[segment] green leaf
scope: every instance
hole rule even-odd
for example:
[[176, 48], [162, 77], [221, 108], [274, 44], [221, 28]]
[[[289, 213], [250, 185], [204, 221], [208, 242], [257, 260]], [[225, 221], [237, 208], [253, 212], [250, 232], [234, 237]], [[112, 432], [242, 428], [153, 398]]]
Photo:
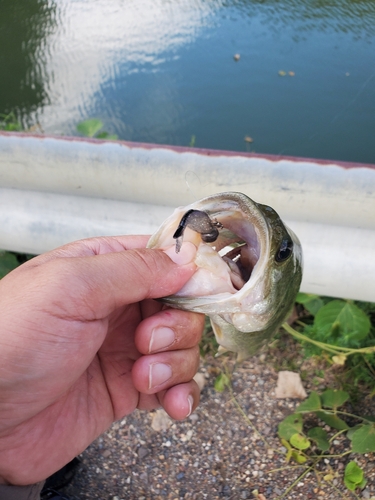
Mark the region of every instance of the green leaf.
[[347, 465], [344, 472], [344, 482], [346, 486], [349, 490], [353, 491], [363, 483], [364, 477], [364, 472], [354, 461], [350, 461]]
[[320, 427], [314, 427], [308, 431], [308, 435], [316, 444], [319, 449], [323, 451], [328, 451], [330, 447], [330, 442], [329, 444], [328, 436], [326, 431]]
[[7, 123], [4, 129], [7, 131], [20, 131], [22, 130], [22, 126], [18, 123]]
[[218, 375], [214, 383], [214, 387], [217, 392], [223, 392], [225, 388], [229, 386], [230, 380], [228, 376], [224, 373], [222, 373]]
[[196, 136], [194, 135], [192, 135], [191, 138], [189, 145], [189, 147], [194, 147], [196, 142]]
[[364, 478], [361, 483], [360, 483], [358, 487], [362, 490], [363, 489], [364, 489], [367, 483], [367, 480]]
[[346, 478], [344, 476], [344, 483], [347, 488], [351, 491], [354, 491], [356, 489], [357, 485], [357, 484], [352, 482]]
[[102, 121], [96, 118], [92, 118], [94, 119], [89, 119], [79, 123], [77, 126], [77, 130], [83, 135], [87, 137], [93, 137], [103, 126], [103, 125]]
[[323, 421], [329, 426], [338, 430], [345, 430], [349, 429], [349, 427], [346, 423], [346, 422], [341, 419], [336, 415], [335, 414], [323, 411], [317, 411], [316, 413], [317, 417], [321, 419]]
[[340, 339], [341, 345], [344, 339], [347, 343], [349, 340], [361, 340], [367, 337], [371, 327], [371, 323], [369, 318], [366, 313], [353, 303], [340, 300], [332, 300], [327, 304], [320, 308], [315, 317], [314, 321], [314, 325], [321, 333], [334, 340]]
[[312, 391], [308, 398], [299, 405], [296, 409], [296, 413], [309, 412], [311, 412], [319, 410], [322, 408], [321, 403], [320, 397], [316, 391]]
[[279, 423], [278, 428], [278, 433], [280, 437], [290, 441], [291, 436], [302, 431], [303, 423], [301, 414], [293, 414], [286, 417], [283, 421]]
[[281, 441], [281, 442], [286, 449], [287, 451], [285, 459], [287, 463], [289, 462], [292, 456], [292, 448], [290, 444], [287, 440], [282, 438]]
[[349, 399], [349, 395], [346, 391], [328, 389], [321, 394], [321, 398], [323, 407], [337, 409], [337, 407], [341, 406]]
[[0, 279], [4, 277], [7, 274], [14, 269], [19, 266], [19, 263], [16, 257], [16, 256], [11, 253], [4, 251], [0, 251]]
[[357, 424], [349, 429], [346, 434], [346, 437], [351, 440], [354, 433], [355, 432], [359, 429], [363, 427], [364, 424]]
[[373, 415], [366, 415], [362, 417], [369, 421], [374, 422], [375, 422], [375, 416]]
[[302, 464], [306, 462], [307, 460], [307, 458], [300, 452], [296, 450], [293, 450], [292, 453], [292, 459], [296, 461], [298, 464]]
[[351, 437], [352, 441], [352, 451], [355, 453], [360, 453], [375, 452], [375, 424], [369, 424], [367, 425], [363, 425], [353, 433]]
[[99, 133], [96, 136], [96, 138], [101, 139], [113, 140], [117, 140], [118, 138], [119, 137], [115, 134], [109, 134], [108, 132], [104, 131]]
[[304, 450], [309, 448], [311, 444], [309, 440], [304, 436], [302, 434], [296, 433], [291, 436], [290, 441], [291, 445], [299, 450]]
[[22, 129], [22, 124], [18, 121], [16, 116], [13, 111], [8, 114], [0, 114], [0, 130], [11, 131], [21, 131]]
[[323, 300], [317, 295], [299, 292], [297, 295], [296, 302], [303, 305], [305, 309], [309, 312], [314, 316], [316, 315], [318, 311], [324, 304]]
[[359, 484], [363, 479], [364, 475], [363, 471], [354, 461], [350, 461], [346, 466], [345, 469], [344, 474], [346, 478], [355, 483]]

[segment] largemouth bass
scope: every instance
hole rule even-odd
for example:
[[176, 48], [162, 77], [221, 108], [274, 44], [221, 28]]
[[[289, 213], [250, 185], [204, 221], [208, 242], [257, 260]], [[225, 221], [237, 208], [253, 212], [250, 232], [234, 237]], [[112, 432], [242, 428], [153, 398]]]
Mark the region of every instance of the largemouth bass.
[[242, 193], [226, 192], [210, 196], [185, 207], [178, 207], [149, 240], [148, 247], [162, 249], [175, 245], [178, 253], [183, 240], [192, 242], [197, 248], [195, 260], [197, 271], [177, 294], [163, 298], [163, 302], [175, 308], [203, 313], [209, 316], [217, 340], [220, 346], [219, 351], [231, 350], [237, 353], [240, 361], [253, 354], [272, 336], [290, 312], [299, 289], [302, 276], [302, 250], [298, 238], [282, 221], [273, 208], [255, 202]]

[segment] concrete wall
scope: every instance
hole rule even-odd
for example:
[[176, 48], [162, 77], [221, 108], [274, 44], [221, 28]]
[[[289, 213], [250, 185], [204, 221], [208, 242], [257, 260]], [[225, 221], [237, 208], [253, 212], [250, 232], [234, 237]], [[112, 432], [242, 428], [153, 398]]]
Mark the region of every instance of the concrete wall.
[[96, 235], [127, 234], [148, 234], [154, 231], [176, 206], [189, 204], [195, 200], [216, 192], [229, 191], [241, 191], [256, 201], [271, 205], [300, 238], [304, 251], [305, 269], [301, 290], [323, 295], [375, 301], [375, 166], [271, 156], [235, 153], [121, 142], [114, 142], [6, 133], [0, 134], [0, 248], [31, 253], [40, 253], [73, 240]]

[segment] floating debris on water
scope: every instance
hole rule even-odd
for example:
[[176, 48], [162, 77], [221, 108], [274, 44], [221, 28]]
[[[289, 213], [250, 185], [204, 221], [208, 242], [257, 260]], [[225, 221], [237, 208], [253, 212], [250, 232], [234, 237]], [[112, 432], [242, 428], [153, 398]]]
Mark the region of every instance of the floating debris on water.
[[252, 143], [253, 142], [253, 138], [249, 136], [245, 136], [244, 139], [244, 141], [248, 143]]
[[239, 61], [240, 59], [240, 54], [236, 53], [237, 54], [234, 54], [233, 58], [235, 61]]
[[282, 77], [287, 75], [293, 77], [295, 76], [295, 72], [293, 71], [289, 71], [287, 72], [283, 70], [279, 70], [278, 73], [279, 76], [283, 76]]

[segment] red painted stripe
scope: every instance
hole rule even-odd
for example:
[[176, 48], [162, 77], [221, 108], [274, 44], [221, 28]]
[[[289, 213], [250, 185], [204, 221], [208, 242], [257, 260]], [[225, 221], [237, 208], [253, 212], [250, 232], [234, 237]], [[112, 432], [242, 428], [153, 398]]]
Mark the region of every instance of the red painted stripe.
[[232, 157], [257, 158], [267, 160], [273, 162], [278, 162], [284, 160], [301, 163], [312, 163], [320, 165], [335, 165], [346, 169], [357, 168], [364, 168], [375, 169], [375, 164], [370, 164], [321, 159], [288, 156], [268, 154], [263, 154], [234, 151], [219, 150], [203, 148], [197, 148], [159, 144], [125, 141], [107, 141], [104, 139], [100, 139], [70, 136], [58, 136], [52, 135], [32, 134], [24, 132], [10, 132], [0, 131], [0, 136], [13, 137], [23, 137], [28, 138], [33, 137], [41, 140], [46, 139], [53, 139], [61, 141], [78, 142], [94, 144], [102, 144], [108, 142], [115, 143], [130, 148], [136, 148], [149, 150], [158, 149], [166, 149], [178, 153], [193, 153], [204, 156], [215, 157]]

